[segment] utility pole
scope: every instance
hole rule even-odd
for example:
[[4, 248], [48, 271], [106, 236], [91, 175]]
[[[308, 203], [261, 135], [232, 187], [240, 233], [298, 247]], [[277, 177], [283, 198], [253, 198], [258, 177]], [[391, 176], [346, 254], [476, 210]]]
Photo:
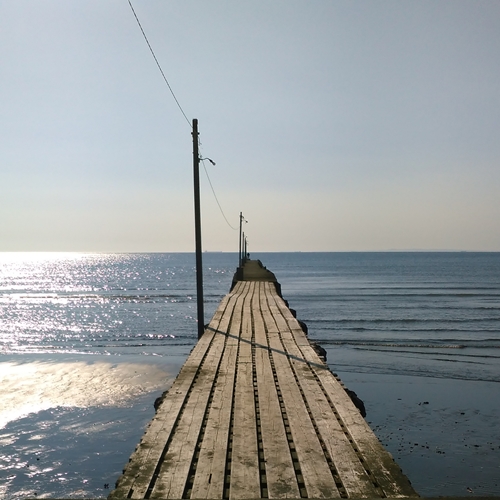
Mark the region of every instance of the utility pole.
[[239, 233], [239, 266], [241, 269], [242, 263], [242, 225], [243, 217], [242, 212], [240, 212], [240, 216]]
[[242, 242], [243, 240], [242, 247], [243, 245], [242, 252], [242, 260], [243, 264], [245, 264], [247, 260], [247, 239], [245, 234], [243, 231], [243, 235]]
[[239, 268], [241, 268], [244, 263], [246, 255], [245, 246], [245, 242], [244, 244], [245, 237], [243, 232], [242, 231], [242, 226], [243, 222], [249, 222], [244, 219], [242, 212], [240, 212], [239, 238]]
[[202, 258], [201, 214], [200, 205], [199, 161], [198, 140], [198, 120], [193, 118], [192, 124], [193, 152], [194, 193], [195, 225], [196, 268], [197, 300], [197, 311], [198, 333], [198, 338], [201, 338], [204, 332], [204, 312]]

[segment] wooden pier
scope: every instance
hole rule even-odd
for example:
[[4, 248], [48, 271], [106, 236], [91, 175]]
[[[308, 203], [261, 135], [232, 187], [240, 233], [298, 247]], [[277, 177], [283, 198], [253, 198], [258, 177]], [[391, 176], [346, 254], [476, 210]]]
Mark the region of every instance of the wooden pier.
[[295, 318], [278, 292], [274, 275], [251, 260], [239, 274], [232, 290], [221, 302], [205, 332], [194, 348], [162, 402], [109, 498], [114, 500], [126, 498], [213, 499], [307, 498], [397, 498], [418, 496], [391, 456], [383, 447], [354, 405], [339, 381], [318, 356]]

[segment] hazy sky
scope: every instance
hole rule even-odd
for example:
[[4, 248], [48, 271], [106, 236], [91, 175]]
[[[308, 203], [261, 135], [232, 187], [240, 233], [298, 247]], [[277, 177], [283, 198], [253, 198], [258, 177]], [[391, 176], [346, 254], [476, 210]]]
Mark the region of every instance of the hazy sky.
[[[198, 118], [203, 155], [218, 163], [206, 167], [229, 223], [237, 227], [240, 210], [245, 215], [250, 251], [431, 249], [500, 250], [500, 2], [476, 0], [368, 0], [253, 0], [249, 1], [133, 0], [133, 5], [161, 65], [188, 118]], [[0, 0], [0, 251], [194, 251], [191, 129], [172, 97], [141, 34], [127, 0]], [[225, 224], [202, 168], [203, 247], [207, 250], [238, 251], [238, 233]]]

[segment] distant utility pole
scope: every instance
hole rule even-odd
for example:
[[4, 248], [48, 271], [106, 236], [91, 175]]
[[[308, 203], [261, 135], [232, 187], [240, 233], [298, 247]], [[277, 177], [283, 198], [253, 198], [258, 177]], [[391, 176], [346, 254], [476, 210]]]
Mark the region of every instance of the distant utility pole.
[[204, 332], [204, 312], [202, 258], [201, 214], [200, 205], [199, 161], [200, 162], [198, 146], [198, 120], [193, 118], [192, 125], [193, 149], [194, 194], [195, 224], [196, 267], [197, 299], [197, 311], [198, 333], [198, 338], [201, 338]]
[[242, 265], [242, 221], [243, 219], [242, 212], [240, 212], [239, 231], [239, 267], [243, 266]]
[[243, 221], [247, 222], [244, 218], [242, 214], [242, 212], [240, 212], [240, 216], [239, 235], [239, 267], [242, 267], [244, 261], [243, 257], [244, 245], [243, 240], [244, 236], [242, 232], [242, 225]]

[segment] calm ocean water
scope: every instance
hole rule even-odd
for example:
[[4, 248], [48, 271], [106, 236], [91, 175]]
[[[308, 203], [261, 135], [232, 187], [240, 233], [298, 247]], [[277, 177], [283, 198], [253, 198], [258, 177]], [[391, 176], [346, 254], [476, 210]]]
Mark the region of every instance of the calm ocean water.
[[[0, 254], [0, 480], [0, 497], [106, 497], [154, 412], [152, 402], [170, 383], [196, 341], [196, 316], [194, 254]], [[500, 495], [500, 253], [274, 253], [254, 255], [273, 271], [282, 285], [283, 295], [309, 328], [309, 337], [327, 349], [329, 366], [366, 402], [369, 422], [421, 495]], [[204, 253], [205, 310], [207, 322], [230, 286], [237, 261], [236, 254]]]

